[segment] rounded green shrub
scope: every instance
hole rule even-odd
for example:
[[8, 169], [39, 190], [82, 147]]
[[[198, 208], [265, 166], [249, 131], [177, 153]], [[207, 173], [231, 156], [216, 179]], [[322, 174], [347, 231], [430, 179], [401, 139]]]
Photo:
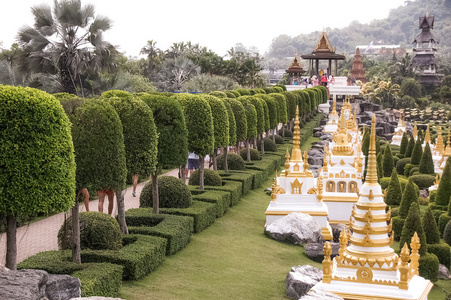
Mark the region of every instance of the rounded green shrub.
[[[261, 160], [261, 157], [260, 152], [256, 149], [250, 149], [250, 155], [251, 161]], [[244, 149], [240, 151], [240, 156], [244, 159], [242, 160], [247, 160], [247, 149]]]
[[437, 190], [431, 190], [433, 191], [429, 191], [429, 202], [431, 203], [435, 203], [435, 199], [437, 194]]
[[420, 256], [419, 263], [419, 276], [423, 277], [432, 281], [437, 281], [438, 279], [439, 261], [438, 257], [434, 254], [430, 253], [424, 253], [426, 254]]
[[445, 226], [451, 221], [451, 216], [448, 215], [448, 213], [443, 213], [439, 216], [438, 227], [440, 232], [443, 236], [445, 230]]
[[416, 174], [418, 175], [413, 175], [409, 177], [409, 179], [412, 178], [412, 181], [418, 186], [420, 190], [428, 188], [433, 185], [435, 181], [435, 177], [433, 175], [423, 174]]
[[420, 196], [418, 200], [419, 201], [419, 205], [422, 206], [428, 206], [429, 202], [428, 198]]
[[439, 261], [439, 263], [444, 265], [448, 268], [450, 267], [451, 257], [451, 248], [447, 243], [441, 242], [443, 243], [428, 244], [428, 252], [436, 255]]
[[404, 170], [406, 165], [409, 164], [410, 164], [411, 159], [412, 158], [409, 157], [400, 159], [399, 160], [396, 165], [396, 167], [398, 174], [403, 175], [404, 175]]
[[[214, 186], [221, 186], [222, 184], [222, 180], [218, 172], [210, 169], [204, 169], [204, 183], [205, 185]], [[191, 175], [189, 179], [189, 185], [199, 185], [200, 181], [200, 174], [199, 170], [195, 170]]]
[[[83, 212], [79, 214], [80, 232], [80, 245], [81, 249], [104, 250], [116, 250], [122, 248], [122, 237], [119, 223], [109, 215], [101, 212]], [[72, 217], [69, 217], [61, 227], [58, 233], [58, 245], [61, 250], [71, 249], [72, 241]]]
[[410, 173], [411, 169], [416, 167], [418, 166], [413, 165], [409, 163], [410, 164], [405, 165], [404, 172], [404, 174], [403, 175], [407, 177], [411, 176], [410, 175]]
[[[159, 176], [158, 180], [159, 208], [186, 208], [191, 205], [192, 197], [190, 192], [187, 186], [182, 180], [171, 176]], [[151, 181], [145, 185], [142, 191], [140, 197], [140, 207], [153, 207], [152, 186]]]
[[[293, 138], [293, 136], [294, 136], [292, 131], [287, 128], [285, 128], [285, 138]], [[283, 134], [283, 129], [279, 129], [278, 134], [278, 135], [282, 136]]]
[[226, 91], [225, 93], [227, 96], [227, 98], [236, 98], [235, 94], [229, 91]]
[[416, 173], [417, 175], [419, 171], [419, 167], [417, 166], [413, 167], [412, 167], [409, 172], [409, 177], [415, 175]]
[[[237, 154], [233, 153], [228, 153], [227, 156], [228, 169], [231, 170], [244, 170], [245, 168], [245, 162], [241, 156]], [[217, 165], [218, 169], [223, 170], [224, 170], [224, 155], [222, 154], [217, 157]]]
[[[277, 151], [277, 147], [275, 142], [270, 138], [265, 138], [263, 139], [264, 143], [264, 147], [265, 151], [273, 151], [273, 152]], [[260, 152], [261, 148], [261, 143], [258, 143], [258, 149]]]
[[211, 92], [208, 94], [219, 98], [227, 98], [227, 94], [225, 92], [219, 91], [212, 91], [214, 92]]
[[[277, 134], [277, 135], [274, 136], [275, 142], [277, 144], [283, 144], [284, 142], [283, 137]], [[269, 137], [272, 138], [272, 137], [273, 136]]]

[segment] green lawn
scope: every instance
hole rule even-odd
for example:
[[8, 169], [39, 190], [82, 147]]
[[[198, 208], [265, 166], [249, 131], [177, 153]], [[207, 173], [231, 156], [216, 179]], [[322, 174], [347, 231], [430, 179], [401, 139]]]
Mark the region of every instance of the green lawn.
[[[167, 258], [159, 268], [144, 279], [137, 281], [124, 282], [120, 292], [120, 297], [131, 300], [152, 299], [248, 299], [285, 299], [285, 279], [292, 266], [309, 264], [322, 269], [321, 264], [310, 261], [304, 254], [304, 249], [298, 246], [277, 242], [265, 236], [263, 232], [265, 221], [265, 211], [271, 198], [264, 193], [264, 189], [272, 184], [269, 178], [261, 188], [249, 192], [238, 205], [231, 207], [227, 213], [208, 228], [201, 233], [193, 235], [192, 240], [185, 249]], [[444, 281], [440, 280], [429, 295], [430, 300], [446, 299], [440, 288], [451, 290], [451, 281]], [[319, 139], [312, 138], [301, 148], [310, 149], [311, 143]]]

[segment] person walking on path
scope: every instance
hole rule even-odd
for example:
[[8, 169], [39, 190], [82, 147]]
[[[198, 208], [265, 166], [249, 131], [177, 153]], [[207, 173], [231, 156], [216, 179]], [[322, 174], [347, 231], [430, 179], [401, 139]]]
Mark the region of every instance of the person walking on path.
[[98, 191], [98, 195], [99, 199], [98, 208], [99, 212], [103, 212], [103, 209], [105, 197], [107, 194], [108, 198], [108, 214], [112, 215], [114, 203], [114, 191], [110, 189], [108, 190], [104, 190]]

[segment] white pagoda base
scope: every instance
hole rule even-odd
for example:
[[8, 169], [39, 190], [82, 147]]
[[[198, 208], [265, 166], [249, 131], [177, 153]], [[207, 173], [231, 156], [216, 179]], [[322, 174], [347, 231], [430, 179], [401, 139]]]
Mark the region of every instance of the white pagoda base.
[[322, 200], [327, 206], [329, 214], [329, 224], [342, 224], [349, 225], [350, 218], [353, 206], [358, 200], [358, 197], [356, 193], [323, 193], [323, 198]]
[[401, 145], [402, 137], [403, 136], [395, 135], [392, 138], [391, 146], [392, 145], [396, 145], [400, 146]]

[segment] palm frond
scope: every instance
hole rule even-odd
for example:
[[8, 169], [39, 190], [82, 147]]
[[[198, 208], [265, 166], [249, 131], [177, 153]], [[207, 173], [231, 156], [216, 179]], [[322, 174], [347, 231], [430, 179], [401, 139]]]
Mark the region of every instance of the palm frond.
[[91, 34], [97, 34], [101, 32], [103, 32], [111, 28], [112, 24], [112, 21], [107, 17], [98, 15], [94, 21], [92, 23], [89, 30]]
[[90, 4], [88, 4], [83, 7], [81, 12], [82, 16], [82, 23], [81, 27], [84, 28], [95, 18], [95, 9], [94, 5]]

